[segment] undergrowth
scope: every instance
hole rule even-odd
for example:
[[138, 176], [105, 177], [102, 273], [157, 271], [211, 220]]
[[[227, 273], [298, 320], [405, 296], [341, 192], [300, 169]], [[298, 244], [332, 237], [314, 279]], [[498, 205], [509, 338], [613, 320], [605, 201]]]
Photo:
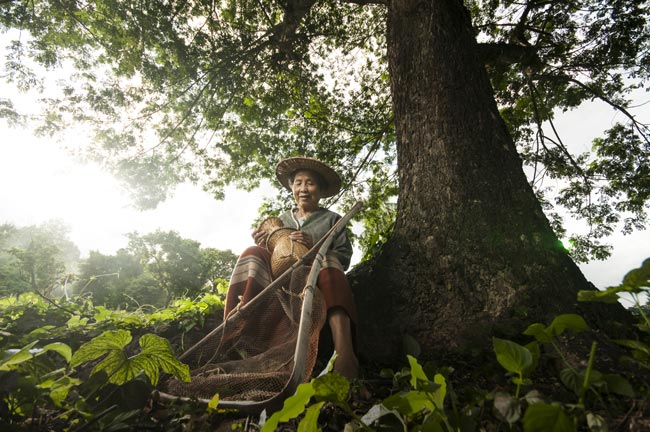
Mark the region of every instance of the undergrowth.
[[650, 366], [650, 322], [644, 302], [650, 285], [650, 259], [627, 274], [621, 285], [602, 291], [580, 292], [580, 301], [615, 302], [623, 292], [633, 300], [636, 320], [634, 339], [614, 340], [623, 353], [614, 370], [598, 370], [598, 356], [612, 356], [612, 352], [604, 352], [594, 338], [582, 359], [566, 349], [578, 333], [588, 341], [593, 333], [581, 316], [573, 314], [560, 315], [548, 323], [531, 323], [517, 342], [493, 337], [491, 354], [466, 363], [440, 366], [406, 355], [403, 368], [396, 370], [367, 371], [363, 379], [352, 383], [330, 371], [334, 357], [323, 374], [300, 386], [279, 411], [252, 417], [220, 409], [217, 394], [207, 406], [190, 402], [160, 403], [154, 390], [164, 374], [190, 380], [189, 368], [175, 357], [204, 331], [208, 321], [222, 314], [222, 297], [210, 293], [194, 301], [182, 299], [169, 308], [151, 312], [110, 310], [82, 298], [61, 303], [29, 293], [0, 299], [0, 345], [3, 355], [0, 365], [0, 431], [111, 431], [170, 430], [181, 431], [224, 430], [373, 431], [430, 431], [434, 432], [469, 431], [605, 431], [650, 429], [648, 419], [648, 370]]

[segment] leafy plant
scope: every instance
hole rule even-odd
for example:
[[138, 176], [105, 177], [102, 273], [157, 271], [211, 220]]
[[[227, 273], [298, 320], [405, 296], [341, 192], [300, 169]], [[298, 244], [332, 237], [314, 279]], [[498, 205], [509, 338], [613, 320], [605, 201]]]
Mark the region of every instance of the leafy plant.
[[[344, 411], [352, 419], [347, 427], [354, 430], [369, 431], [398, 427], [403, 430], [454, 430], [447, 418], [444, 409], [446, 393], [446, 381], [442, 374], [436, 374], [433, 380], [429, 380], [422, 367], [413, 356], [407, 356], [409, 363], [409, 371], [408, 388], [397, 392], [386, 398], [380, 403], [374, 405], [361, 418], [351, 409], [347, 401], [350, 385], [346, 379], [335, 373], [328, 373], [299, 386], [295, 394], [285, 401], [282, 409], [274, 413], [263, 425], [261, 431], [274, 431], [280, 423], [296, 418], [305, 413], [298, 426], [299, 431], [308, 431], [317, 430], [318, 413], [325, 403], [330, 403]], [[308, 404], [313, 400], [313, 405]]]
[[650, 259], [646, 259], [639, 268], [634, 269], [628, 272], [624, 277], [622, 283], [617, 286], [610, 287], [602, 291], [580, 291], [577, 298], [581, 301], [592, 301], [608, 303], [613, 303], [618, 302], [621, 297], [625, 296], [632, 299], [634, 308], [639, 318], [636, 328], [640, 331], [644, 338], [639, 340], [621, 339], [614, 341], [617, 343], [630, 349], [632, 354], [632, 359], [643, 368], [650, 369], [650, 319], [648, 316], [647, 310], [644, 306], [650, 292]]
[[[538, 323], [531, 324], [522, 334], [534, 337], [535, 341], [523, 346], [511, 341], [493, 338], [493, 346], [499, 363], [509, 372], [515, 374], [512, 380], [517, 386], [514, 397], [504, 393], [496, 393], [494, 399], [494, 407], [499, 417], [511, 424], [523, 420], [524, 431], [542, 431], [546, 430], [563, 431], [574, 431], [581, 417], [595, 418], [595, 414], [585, 411], [585, 393], [590, 390], [597, 394], [602, 390], [628, 397], [634, 397], [631, 385], [623, 376], [612, 374], [603, 374], [593, 369], [597, 343], [593, 341], [586, 369], [578, 369], [569, 362], [557, 342], [557, 337], [567, 331], [578, 332], [590, 329], [583, 318], [574, 314], [566, 314], [555, 317], [549, 326]], [[529, 391], [523, 398], [519, 398], [520, 390], [523, 385], [531, 385], [530, 375], [537, 366], [541, 352], [539, 344], [550, 345], [566, 367], [560, 372], [560, 381], [578, 396], [578, 405], [570, 406], [557, 402], [547, 404], [536, 390]], [[521, 419], [524, 403], [527, 407]]]
[[156, 385], [159, 378], [160, 371], [171, 374], [185, 381], [190, 381], [189, 367], [177, 360], [167, 340], [152, 334], [144, 334], [139, 341], [142, 351], [134, 356], [129, 357], [125, 351], [125, 347], [131, 342], [132, 338], [130, 332], [123, 330], [105, 332], [83, 345], [75, 352], [70, 361], [70, 367], [76, 367], [86, 362], [105, 356], [92, 370], [91, 375], [103, 370], [108, 374], [108, 383], [122, 384], [133, 379], [143, 372], [148, 377], [152, 385]]

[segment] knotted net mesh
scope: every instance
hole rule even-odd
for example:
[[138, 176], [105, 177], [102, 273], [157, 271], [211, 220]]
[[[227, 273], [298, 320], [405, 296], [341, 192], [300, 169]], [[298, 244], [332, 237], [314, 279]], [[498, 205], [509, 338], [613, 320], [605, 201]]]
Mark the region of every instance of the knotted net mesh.
[[[280, 283], [259, 301], [255, 298], [243, 308], [233, 310], [229, 319], [221, 330], [200, 341], [183, 361], [190, 366], [192, 380], [188, 383], [173, 379], [167, 382], [166, 389], [172, 395], [210, 399], [218, 392], [220, 400], [243, 401], [263, 401], [280, 393], [289, 380], [295, 361], [302, 361], [294, 358], [303, 303], [303, 294], [309, 267], [299, 266]], [[311, 321], [309, 325], [309, 346], [306, 353], [303, 381], [308, 380], [314, 367], [317, 356], [319, 333], [326, 320], [326, 305], [319, 290], [314, 288]]]

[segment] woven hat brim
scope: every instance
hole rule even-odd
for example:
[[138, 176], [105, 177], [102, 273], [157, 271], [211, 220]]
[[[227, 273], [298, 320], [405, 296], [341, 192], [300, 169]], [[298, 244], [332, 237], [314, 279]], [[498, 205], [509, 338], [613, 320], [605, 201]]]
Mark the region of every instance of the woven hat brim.
[[298, 170], [310, 170], [316, 172], [321, 175], [326, 184], [321, 188], [321, 197], [329, 197], [337, 194], [340, 190], [342, 181], [337, 172], [327, 165], [319, 160], [307, 157], [291, 157], [283, 160], [279, 162], [276, 168], [276, 175], [281, 184], [290, 191], [292, 190], [290, 176]]

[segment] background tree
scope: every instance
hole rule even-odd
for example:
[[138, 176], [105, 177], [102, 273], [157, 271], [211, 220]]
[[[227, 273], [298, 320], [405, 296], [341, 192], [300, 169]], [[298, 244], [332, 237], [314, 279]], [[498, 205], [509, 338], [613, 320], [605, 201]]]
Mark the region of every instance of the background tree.
[[148, 306], [149, 307], [160, 308], [168, 306], [169, 301], [165, 291], [161, 289], [159, 282], [151, 272], [144, 272], [130, 280], [123, 297], [127, 297], [122, 301], [128, 309]]
[[53, 221], [37, 226], [17, 227], [10, 224], [0, 225], [0, 287], [0, 291], [6, 294], [16, 294], [30, 290], [49, 296], [57, 283], [65, 274], [74, 272], [79, 256], [79, 249], [67, 238], [69, 229], [59, 221]]
[[[102, 305], [112, 308], [117, 308], [130, 304], [130, 300], [123, 294], [133, 295], [129, 288], [133, 281], [143, 273], [144, 269], [138, 258], [124, 249], [119, 249], [115, 255], [105, 255], [95, 251], [91, 251], [88, 257], [80, 263], [78, 277], [75, 290], [77, 294], [82, 295], [86, 293], [92, 293], [92, 300], [95, 305]], [[159, 289], [158, 297], [164, 297], [163, 291]]]
[[15, 235], [18, 228], [11, 224], [3, 224], [0, 228], [0, 295], [4, 295], [17, 294], [29, 291], [30, 285], [26, 279], [22, 277], [19, 259], [13, 254], [9, 252], [8, 240]]
[[198, 295], [205, 282], [203, 271], [203, 258], [199, 242], [192, 240], [181, 238], [178, 233], [173, 231], [165, 232], [159, 230], [153, 233], [142, 235], [135, 233], [128, 234], [129, 242], [128, 249], [137, 257], [165, 294], [165, 305], [174, 297], [188, 297], [192, 298]]
[[76, 294], [86, 294], [91, 293], [94, 304], [114, 308], [132, 309], [145, 305], [160, 307], [165, 307], [171, 297], [196, 296], [209, 285], [214, 289], [221, 280], [229, 278], [237, 258], [230, 250], [225, 251], [212, 248], [201, 249], [198, 242], [182, 238], [175, 232], [157, 232], [144, 235], [133, 233], [129, 234], [129, 249], [119, 249], [115, 255], [106, 255], [92, 250], [88, 257], [80, 262], [78, 276], [75, 288]]
[[[625, 231], [645, 225], [648, 194], [647, 128], [632, 116], [628, 94], [648, 79], [647, 2], [598, 0], [527, 2], [441, 0], [421, 3], [407, 0], [346, 2], [312, 0], [280, 2], [156, 2], [144, 5], [108, 0], [92, 3], [9, 2], [1, 10], [0, 21], [5, 27], [29, 30], [31, 38], [14, 41], [8, 64], [9, 78], [26, 87], [34, 84], [27, 57], [48, 68], [67, 61], [80, 72], [50, 106], [42, 132], [62, 127], [68, 122], [87, 121], [95, 125], [98, 144], [93, 150], [133, 185], [145, 206], [164, 198], [170, 186], [183, 179], [199, 180], [219, 198], [226, 183], [249, 187], [270, 176], [278, 155], [309, 154], [324, 159], [344, 173], [346, 188], [342, 208], [361, 195], [375, 208], [389, 197], [376, 194], [399, 180], [397, 212], [391, 237], [369, 265], [359, 290], [360, 303], [382, 300], [369, 307], [361, 328], [369, 351], [387, 357], [404, 331], [416, 337], [430, 354], [440, 346], [462, 345], [470, 335], [515, 318], [537, 319], [572, 307], [576, 291], [587, 283], [558, 241], [531, 187], [547, 176], [566, 180], [558, 202], [589, 222], [590, 236], [573, 238], [578, 259], [590, 252], [601, 258], [609, 252], [597, 241], [620, 223]], [[589, 154], [575, 155], [560, 138], [543, 135], [541, 124], [552, 119], [556, 109], [569, 109], [598, 98], [626, 115], [630, 122], [612, 127]], [[520, 155], [532, 168], [531, 182], [524, 177]], [[158, 141], [146, 140], [149, 125], [155, 125]]]
[[203, 261], [203, 280], [214, 288], [218, 283], [218, 279], [224, 279], [229, 280], [235, 265], [238, 258], [231, 250], [220, 250], [212, 248], [203, 248], [201, 250]]

